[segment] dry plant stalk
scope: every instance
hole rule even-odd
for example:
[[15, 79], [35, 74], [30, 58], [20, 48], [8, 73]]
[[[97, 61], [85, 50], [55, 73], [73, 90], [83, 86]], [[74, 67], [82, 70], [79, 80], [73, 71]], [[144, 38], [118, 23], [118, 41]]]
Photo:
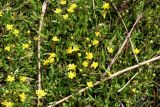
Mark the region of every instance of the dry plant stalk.
[[[129, 33], [127, 34], [126, 38], [123, 43], [122, 45], [115, 56], [112, 61], [109, 65], [107, 69], [107, 71], [110, 70], [111, 67], [115, 61], [117, 57], [121, 52], [128, 40], [129, 39], [134, 28], [142, 16], [144, 14], [140, 14], [137, 18]], [[67, 100], [74, 95], [70, 95], [60, 100], [55, 103], [49, 105], [48, 107], [51, 107], [59, 104]], [[105, 72], [102, 77], [102, 80], [98, 81], [95, 83], [94, 82], [94, 86], [98, 85], [100, 82], [103, 82], [109, 79], [110, 79], [112, 78], [104, 78], [106, 74], [106, 72]], [[77, 94], [81, 93], [88, 89], [88, 87], [86, 87], [80, 90], [75, 94]], [[111, 76], [113, 79], [114, 75], [113, 77]]]
[[[140, 16], [139, 14], [136, 20], [129, 33], [127, 33], [127, 35], [123, 43], [119, 49], [115, 56], [107, 68], [107, 70], [105, 71], [110, 71], [110, 69], [113, 64], [116, 60], [118, 56], [122, 51], [127, 42], [130, 37], [132, 32], [136, 25], [139, 21], [140, 19], [143, 15], [141, 12]], [[105, 77], [106, 73], [106, 72], [105, 72], [102, 77], [103, 79]]]
[[[37, 51], [38, 55], [38, 62], [37, 60], [38, 66], [37, 64], [38, 68], [38, 90], [41, 90], [42, 89], [41, 84], [41, 64], [40, 60], [41, 58], [40, 54], [41, 50], [41, 32], [43, 25], [43, 21], [47, 6], [47, 0], [45, 0], [43, 3], [42, 8], [42, 12], [40, 18], [39, 26], [38, 35], [38, 53]], [[38, 102], [37, 106], [39, 107], [41, 104], [41, 100], [38, 96]]]
[[[118, 15], [120, 18], [124, 27], [125, 27], [126, 32], [128, 32], [128, 30], [124, 21], [120, 13], [114, 3], [113, 4], [112, 2], [113, 6], [118, 14]], [[139, 72], [137, 72], [133, 75], [135, 76], [132, 76], [132, 77], [123, 87], [118, 90], [118, 92], [120, 92], [133, 80], [138, 74], [141, 70], [139, 68]], [[131, 45], [132, 51], [134, 50], [134, 46], [131, 40], [131, 38], [129, 38], [129, 41]], [[133, 53], [135, 57], [137, 63], [139, 63], [139, 61], [137, 55]]]
[[[93, 86], [95, 86], [101, 83], [101, 82], [105, 82], [106, 81], [114, 78], [120, 75], [128, 72], [134, 69], [144, 65], [155, 61], [160, 60], [160, 56], [156, 56], [158, 57], [155, 57], [146, 61], [142, 62], [138, 64], [127, 68], [119, 71], [113, 74], [109, 77], [107, 77], [103, 79], [101, 81], [97, 81], [96, 84], [95, 82]], [[72, 97], [74, 96], [72, 95], [70, 95], [54, 103], [50, 103], [50, 105], [46, 107], [54, 107], [55, 106], [61, 103], [62, 103]], [[75, 94], [77, 94], [81, 93], [87, 90], [89, 88], [87, 87], [84, 88], [80, 90]]]

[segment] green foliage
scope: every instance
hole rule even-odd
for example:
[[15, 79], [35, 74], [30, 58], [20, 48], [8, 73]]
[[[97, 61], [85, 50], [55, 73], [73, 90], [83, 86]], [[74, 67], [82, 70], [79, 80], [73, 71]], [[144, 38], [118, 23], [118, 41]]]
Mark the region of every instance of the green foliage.
[[[139, 49], [140, 51], [137, 55], [139, 62], [142, 62], [160, 54], [160, 19], [160, 4], [159, 0], [154, 0], [151, 2], [144, 0], [134, 0], [126, 3], [121, 0], [113, 0], [109, 2], [110, 8], [108, 9], [103, 9], [102, 7], [106, 1], [100, 0], [94, 0], [95, 4], [93, 4], [93, 0], [68, 0], [65, 5], [60, 4], [60, 1], [50, 0], [44, 17], [44, 21], [41, 36], [41, 60], [42, 82], [42, 88], [47, 94], [43, 96], [42, 103], [43, 101], [43, 106], [47, 106], [51, 102], [57, 101], [69, 95], [77, 92], [88, 85], [86, 83], [90, 81], [94, 83], [100, 80], [103, 73], [105, 72], [108, 65], [117, 52], [125, 38], [125, 29], [112, 4], [115, 3], [123, 17], [129, 31], [139, 13], [144, 12], [143, 18], [136, 26], [136, 27], [132, 33], [131, 39], [135, 48]], [[10, 0], [1, 0], [0, 3], [0, 78], [0, 107], [4, 101], [12, 102], [14, 107], [29, 107], [36, 106], [37, 102], [37, 93], [36, 93], [38, 81], [37, 62], [37, 41], [42, 2], [34, 0], [14, 0], [14, 2]], [[158, 99], [154, 99], [154, 89], [158, 86], [156, 82], [159, 76], [158, 74], [160, 62], [158, 61], [146, 65], [126, 74], [111, 80], [105, 82], [95, 87], [91, 87], [86, 92], [76, 95], [59, 106], [66, 107], [72, 107], [77, 106], [81, 107], [85, 106], [110, 107], [112, 106], [117, 107], [123, 105], [128, 107], [153, 105]], [[128, 41], [128, 46], [126, 45], [122, 53], [112, 67], [110, 73], [112, 74], [127, 67], [137, 64], [129, 42]], [[122, 92], [118, 93], [117, 91], [126, 84], [126, 83], [136, 72], [140, 72], [135, 78]], [[69, 71], [70, 71], [76, 74], [73, 78], [69, 78]], [[22, 101], [21, 93], [26, 93], [26, 100]], [[93, 58], [86, 58], [89, 52], [93, 53]], [[69, 70], [69, 64], [77, 65], [75, 69], [71, 65], [71, 70]], [[83, 62], [88, 61], [87, 67], [84, 67]], [[69, 12], [68, 8], [72, 8], [75, 12]], [[60, 9], [63, 11], [56, 13], [56, 9]], [[71, 7], [74, 2], [78, 7]], [[68, 19], [63, 17], [68, 13]], [[98, 62], [98, 66], [93, 64]]]

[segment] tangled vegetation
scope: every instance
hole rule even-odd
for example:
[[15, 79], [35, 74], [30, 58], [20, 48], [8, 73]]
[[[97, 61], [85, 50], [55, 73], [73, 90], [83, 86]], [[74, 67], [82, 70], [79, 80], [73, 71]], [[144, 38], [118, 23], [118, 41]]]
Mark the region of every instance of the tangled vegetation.
[[[120, 70], [121, 70], [160, 55], [160, 0], [114, 0], [108, 1], [100, 0], [48, 0], [44, 17], [41, 16], [44, 0], [1, 0], [0, 3], [0, 106], [9, 107], [30, 107], [39, 106], [48, 107], [60, 100], [70, 95], [69, 99], [57, 104], [58, 107], [110, 107], [133, 107], [140, 106], [145, 107], [149, 106], [158, 107], [158, 101], [160, 101], [160, 85], [159, 81], [160, 61], [156, 61], [137, 68], [113, 79], [108, 80], [96, 85], [94, 83], [101, 80], [103, 76], [108, 77]], [[137, 18], [142, 13], [142, 18], [138, 22], [134, 28], [126, 44], [110, 69], [108, 67], [117, 53]], [[79, 90], [87, 88], [84, 92], [79, 92]], [[122, 88], [130, 79], [131, 81], [123, 88]], [[41, 66], [37, 66], [38, 62], [40, 62]], [[131, 79], [135, 74], [135, 78]]]

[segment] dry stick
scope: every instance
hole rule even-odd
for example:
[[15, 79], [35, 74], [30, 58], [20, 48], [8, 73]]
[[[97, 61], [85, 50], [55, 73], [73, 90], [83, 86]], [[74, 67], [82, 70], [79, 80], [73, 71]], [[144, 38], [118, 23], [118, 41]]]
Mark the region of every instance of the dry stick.
[[[128, 30], [124, 21], [120, 13], [114, 3], [113, 2], [113, 6], [117, 12], [122, 22], [124, 27], [125, 27], [126, 32], [128, 32]], [[132, 81], [135, 77], [136, 77], [141, 70], [140, 68], [139, 71], [139, 72], [135, 73], [133, 77], [132, 75], [132, 77], [122, 88], [117, 91], [120, 92]], [[131, 38], [129, 38], [129, 41], [131, 45], [132, 51], [134, 50], [134, 46], [131, 40]], [[139, 63], [138, 57], [137, 57], [135, 53], [134, 55], [137, 63]]]
[[[138, 22], [139, 20], [142, 16], [142, 14], [140, 14], [137, 18], [129, 33], [128, 32], [127, 36], [119, 50], [110, 64], [107, 69], [108, 71], [112, 65], [115, 61], [117, 57], [121, 52], [128, 40], [128, 39], [131, 35], [131, 33]], [[70, 95], [60, 100], [55, 103], [48, 106], [49, 107], [51, 107], [59, 104], [67, 100], [74, 95]], [[79, 92], [75, 94], [77, 94], [81, 93], [88, 89], [88, 87], [86, 87], [78, 91]], [[98, 81], [93, 85], [95, 86], [99, 84], [100, 82], [108, 80], [106, 78], [104, 79], [100, 80], [102, 81]], [[103, 78], [104, 77], [106, 73], [104, 73], [102, 77]]]
[[[38, 63], [37, 61], [38, 65], [38, 90], [41, 90], [42, 89], [41, 84], [41, 64], [40, 59], [41, 55], [40, 57], [41, 47], [41, 32], [43, 25], [43, 21], [44, 15], [46, 11], [47, 4], [47, 0], [45, 0], [43, 3], [42, 8], [42, 12], [40, 18], [39, 26], [38, 35]], [[37, 106], [39, 107], [41, 104], [41, 98], [38, 97], [38, 102]]]
[[[105, 81], [113, 78], [127, 72], [136, 68], [144, 65], [155, 61], [160, 60], [160, 56], [156, 56], [158, 57], [155, 57], [146, 61], [142, 62], [138, 64], [127, 68], [119, 71], [113, 74], [109, 77], [107, 77], [103, 79], [101, 81], [97, 81], [96, 84], [95, 82], [93, 86], [95, 86], [101, 83], [101, 82], [105, 82]], [[54, 103], [52, 101], [52, 105], [50, 102], [50, 105], [47, 107], [54, 107], [54, 106], [59, 104], [67, 100], [73, 96], [74, 95], [70, 95]], [[82, 89], [77, 92], [76, 94], [79, 94], [87, 90], [89, 88], [87, 87], [86, 87]]]
[[[109, 71], [111, 67], [116, 60], [118, 56], [121, 52], [128, 40], [129, 39], [134, 28], [142, 16], [143, 15], [141, 12], [140, 16], [139, 14], [136, 20], [129, 33], [128, 32], [126, 38], [123, 43], [119, 49], [117, 53], [109, 65], [106, 71]], [[103, 78], [106, 74], [106, 72], [105, 72], [102, 77]]]
[[94, 16], [96, 20], [96, 16], [95, 9], [96, 9], [95, 6], [95, 1], [93, 0], [92, 1], [93, 6]]

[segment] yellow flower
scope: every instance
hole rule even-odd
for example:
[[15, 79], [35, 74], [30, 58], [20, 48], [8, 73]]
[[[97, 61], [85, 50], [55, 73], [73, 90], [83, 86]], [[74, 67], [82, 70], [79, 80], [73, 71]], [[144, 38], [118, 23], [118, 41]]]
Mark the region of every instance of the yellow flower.
[[70, 7], [70, 8], [67, 9], [68, 12], [73, 13], [74, 11], [74, 9]]
[[98, 62], [94, 62], [91, 64], [91, 68], [92, 66], [95, 70], [98, 66]]
[[84, 58], [88, 59], [92, 59], [93, 57], [93, 53], [91, 52], [86, 52], [86, 57]]
[[10, 46], [6, 46], [4, 50], [9, 52], [11, 49], [11, 47]]
[[113, 48], [107, 47], [108, 52], [112, 54], [113, 52]]
[[76, 78], [76, 73], [71, 71], [69, 72], [68, 73], [68, 78], [73, 79], [75, 76]]
[[38, 38], [40, 37], [36, 36], [34, 38], [35, 41], [38, 41]]
[[72, 47], [70, 47], [66, 50], [68, 54], [71, 54], [73, 51]]
[[65, 5], [66, 4], [66, 0], [61, 0], [60, 3], [60, 4]]
[[68, 14], [64, 14], [66, 15], [63, 15], [63, 19], [66, 19], [64, 20], [68, 19], [69, 15]]
[[47, 94], [45, 91], [40, 89], [41, 90], [36, 90], [36, 95], [37, 93], [38, 98], [42, 98], [43, 97]]
[[135, 54], [139, 54], [140, 50], [136, 48], [133, 50], [134, 55]]
[[87, 82], [87, 86], [90, 88], [94, 87], [93, 86], [93, 82], [92, 81], [88, 81], [90, 82]]
[[68, 70], [76, 70], [76, 65], [74, 64], [69, 64], [68, 66]]
[[77, 7], [77, 4], [73, 3], [73, 5], [72, 3], [70, 7], [74, 9]]
[[0, 13], [0, 17], [3, 16], [3, 12], [1, 10]]
[[99, 43], [99, 41], [97, 40], [93, 40], [92, 45], [98, 45]]
[[57, 42], [59, 41], [58, 37], [56, 36], [55, 35], [52, 39], [52, 41]]
[[76, 44], [73, 48], [73, 51], [79, 51], [80, 50], [78, 46]]
[[15, 29], [14, 28], [13, 34], [17, 36], [19, 34], [19, 30]]
[[21, 101], [24, 102], [26, 99], [26, 94], [25, 93], [21, 93], [19, 96]]
[[136, 93], [137, 92], [136, 88], [133, 88], [131, 91], [134, 93]]
[[13, 25], [11, 24], [7, 24], [6, 27], [7, 30], [12, 30], [13, 29]]
[[49, 53], [50, 56], [49, 57], [53, 58], [57, 55], [54, 53]]
[[30, 34], [30, 30], [28, 30], [27, 33]]
[[81, 55], [81, 53], [78, 53], [79, 58]]
[[49, 63], [53, 63], [55, 61], [54, 58], [50, 57], [47, 59], [49, 62]]
[[51, 62], [47, 59], [45, 60], [43, 60], [43, 65], [47, 65]]
[[89, 65], [88, 61], [85, 61], [81, 64], [85, 67], [87, 67]]
[[28, 77], [22, 76], [20, 76], [19, 79], [21, 82], [25, 82], [27, 78]]
[[13, 105], [13, 103], [5, 100], [5, 102], [4, 100], [1, 104], [5, 106], [6, 107], [12, 107]]
[[13, 75], [8, 75], [6, 81], [11, 82], [15, 81], [15, 79]]
[[22, 44], [22, 48], [25, 49], [29, 48], [29, 44]]
[[58, 8], [56, 8], [55, 13], [60, 14], [62, 11], [62, 9]]
[[104, 10], [109, 9], [110, 8], [110, 4], [108, 3], [104, 3], [102, 7]]
[[95, 32], [96, 37], [97, 36], [100, 36], [100, 32]]

